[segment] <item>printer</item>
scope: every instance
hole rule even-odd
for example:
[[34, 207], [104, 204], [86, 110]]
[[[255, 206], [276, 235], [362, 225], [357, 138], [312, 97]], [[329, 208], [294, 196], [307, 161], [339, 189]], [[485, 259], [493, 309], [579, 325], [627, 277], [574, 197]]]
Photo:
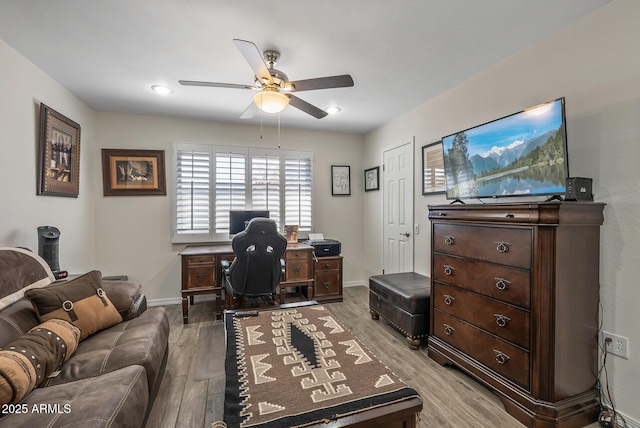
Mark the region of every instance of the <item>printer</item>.
[[305, 241], [305, 243], [315, 248], [315, 253], [316, 257], [331, 256], [335, 256], [341, 254], [341, 244], [339, 241], [332, 239], [325, 239], [321, 233], [309, 233], [309, 239]]

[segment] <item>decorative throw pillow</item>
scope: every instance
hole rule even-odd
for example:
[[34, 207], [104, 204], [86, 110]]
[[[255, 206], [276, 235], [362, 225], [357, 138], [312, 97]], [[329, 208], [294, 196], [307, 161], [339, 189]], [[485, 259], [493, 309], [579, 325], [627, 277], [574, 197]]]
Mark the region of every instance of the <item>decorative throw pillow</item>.
[[39, 325], [10, 343], [0, 350], [0, 404], [17, 403], [34, 388], [39, 385], [66, 360], [75, 352], [80, 338], [80, 329], [65, 320], [53, 319]]
[[70, 322], [79, 328], [81, 332], [80, 341], [99, 331], [122, 322], [122, 317], [107, 296], [101, 286], [101, 273], [97, 271], [92, 271], [82, 276], [70, 281], [59, 284], [55, 284], [39, 289], [32, 289], [25, 292], [25, 297], [30, 300], [40, 320], [44, 321], [56, 318], [65, 320]]

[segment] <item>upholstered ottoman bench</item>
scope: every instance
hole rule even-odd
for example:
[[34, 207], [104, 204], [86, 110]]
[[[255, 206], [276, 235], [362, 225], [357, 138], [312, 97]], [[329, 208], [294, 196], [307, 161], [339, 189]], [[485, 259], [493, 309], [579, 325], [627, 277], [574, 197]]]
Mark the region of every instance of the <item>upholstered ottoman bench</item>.
[[428, 277], [412, 272], [373, 276], [369, 278], [369, 306], [372, 319], [376, 320], [381, 317], [406, 336], [407, 343], [411, 349], [419, 349], [421, 338], [427, 337], [429, 329], [429, 313], [430, 281]]

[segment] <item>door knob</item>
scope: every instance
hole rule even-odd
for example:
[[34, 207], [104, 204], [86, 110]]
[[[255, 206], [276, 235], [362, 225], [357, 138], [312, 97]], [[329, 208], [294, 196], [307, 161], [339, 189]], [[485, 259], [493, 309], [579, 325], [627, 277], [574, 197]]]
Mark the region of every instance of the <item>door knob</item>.
[[404, 233], [400, 233], [401, 236], [409, 237], [410, 235], [410, 233], [406, 232]]

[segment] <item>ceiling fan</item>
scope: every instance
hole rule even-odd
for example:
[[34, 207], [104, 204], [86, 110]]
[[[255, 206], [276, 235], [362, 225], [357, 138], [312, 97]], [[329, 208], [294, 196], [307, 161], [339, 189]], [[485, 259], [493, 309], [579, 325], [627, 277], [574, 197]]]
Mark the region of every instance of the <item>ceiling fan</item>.
[[179, 80], [180, 85], [191, 86], [203, 86], [224, 88], [247, 89], [258, 91], [254, 96], [254, 102], [241, 114], [240, 118], [249, 118], [254, 116], [258, 109], [268, 113], [277, 113], [283, 110], [288, 104], [319, 119], [326, 116], [327, 112], [289, 93], [312, 90], [347, 87], [355, 86], [352, 78], [349, 74], [294, 81], [289, 81], [287, 76], [281, 71], [274, 68], [280, 56], [279, 52], [275, 50], [264, 50], [264, 58], [254, 43], [238, 39], [234, 39], [233, 41], [251, 67], [255, 74], [255, 85], [246, 85], [197, 81]]

